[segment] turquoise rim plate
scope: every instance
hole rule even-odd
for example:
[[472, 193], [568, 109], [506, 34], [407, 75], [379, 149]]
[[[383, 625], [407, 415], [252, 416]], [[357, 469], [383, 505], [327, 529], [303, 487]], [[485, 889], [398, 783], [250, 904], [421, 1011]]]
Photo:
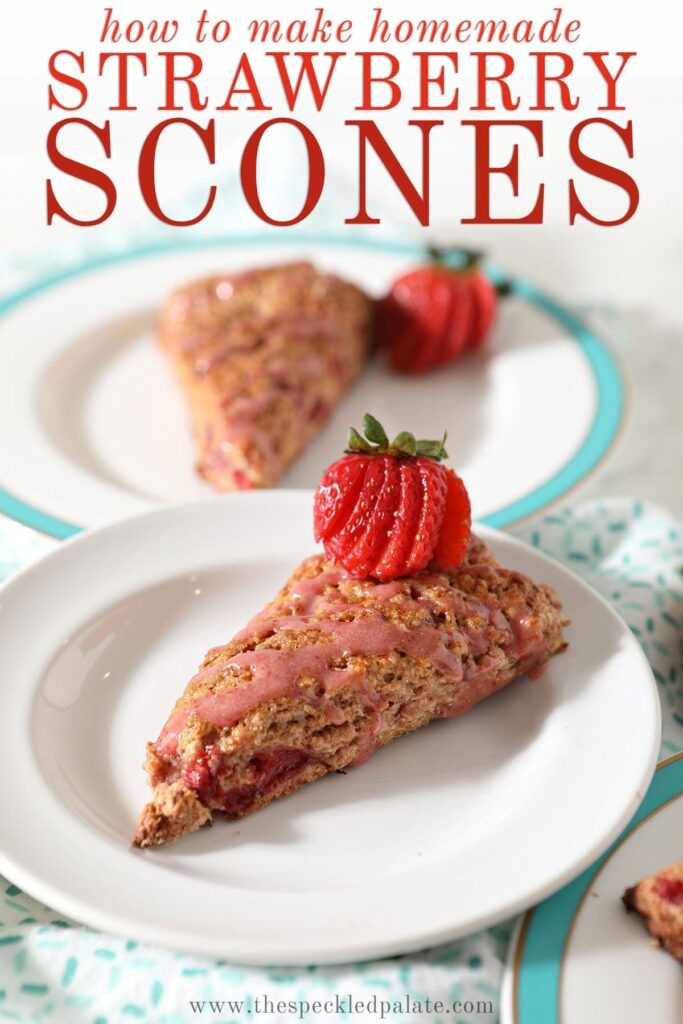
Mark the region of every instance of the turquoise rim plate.
[[[579, 448], [561, 468], [542, 484], [519, 499], [482, 518], [487, 525], [498, 528], [509, 527], [547, 507], [578, 485], [606, 456], [618, 434], [625, 412], [625, 387], [620, 369], [604, 341], [572, 312], [527, 280], [510, 277], [492, 263], [485, 267], [495, 283], [505, 280], [513, 293], [543, 310], [565, 329], [574, 340], [585, 358], [595, 383], [597, 399], [594, 419]], [[162, 240], [119, 251], [97, 255], [60, 269], [3, 298], [0, 302], [0, 317], [39, 294], [64, 282], [106, 267], [169, 251], [185, 251], [218, 245], [244, 245], [313, 244], [351, 248], [358, 247], [417, 259], [424, 254], [424, 247], [413, 244], [366, 238], [295, 233], [265, 233], [180, 240]], [[23, 524], [55, 538], [63, 539], [80, 532], [86, 527], [53, 516], [0, 488], [0, 512]], [[453, 249], [453, 261], [457, 263], [459, 250]]]
[[624, 841], [646, 820], [683, 792], [683, 750], [659, 763], [648, 791], [639, 809], [615, 843], [578, 878], [525, 915], [521, 923], [512, 959], [512, 1024], [561, 1024], [561, 1010], [560, 1001], [562, 972], [574, 921], [599, 872]]

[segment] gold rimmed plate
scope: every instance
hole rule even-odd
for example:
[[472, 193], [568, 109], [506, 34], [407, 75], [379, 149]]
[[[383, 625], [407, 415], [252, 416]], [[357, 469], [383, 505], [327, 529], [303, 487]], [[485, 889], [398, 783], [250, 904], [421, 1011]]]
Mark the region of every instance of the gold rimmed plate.
[[525, 915], [514, 938], [503, 988], [502, 1024], [642, 1024], [648, 1020], [660, 1024], [680, 1024], [683, 1007], [683, 968], [650, 938], [641, 918], [625, 911], [621, 897], [626, 888], [683, 857], [683, 751], [660, 763], [643, 802], [624, 832], [606, 853], [573, 882]]

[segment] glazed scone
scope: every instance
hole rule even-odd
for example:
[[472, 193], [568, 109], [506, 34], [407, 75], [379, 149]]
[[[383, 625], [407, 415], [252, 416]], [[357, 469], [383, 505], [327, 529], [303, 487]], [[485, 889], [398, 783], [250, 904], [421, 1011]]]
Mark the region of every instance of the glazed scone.
[[360, 289], [331, 274], [318, 272], [311, 264], [302, 262], [199, 280], [175, 291], [164, 305], [158, 332], [159, 342], [170, 359], [189, 406], [196, 444], [198, 472], [220, 492], [272, 486], [320, 429], [365, 362], [370, 345], [373, 303]]
[[458, 716], [523, 674], [539, 675], [549, 658], [565, 648], [563, 615], [554, 591], [496, 563], [484, 543], [473, 537], [462, 566], [448, 572], [428, 571], [387, 583], [355, 579], [320, 555], [305, 560], [276, 598], [225, 646], [211, 649], [175, 706], [157, 741], [148, 745], [146, 768], [153, 795], [140, 817], [134, 841], [137, 846], [159, 845], [200, 827], [216, 812], [238, 819], [328, 773], [363, 763], [375, 750], [437, 718]]
[[623, 901], [628, 909], [635, 911], [642, 916], [652, 937], [675, 958], [683, 963], [683, 859], [656, 874], [642, 880], [635, 886], [627, 890], [623, 897]]

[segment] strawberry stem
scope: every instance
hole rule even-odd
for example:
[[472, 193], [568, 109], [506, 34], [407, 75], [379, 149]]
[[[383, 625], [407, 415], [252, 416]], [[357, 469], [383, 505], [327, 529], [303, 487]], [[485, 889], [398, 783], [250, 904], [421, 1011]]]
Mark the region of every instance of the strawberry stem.
[[479, 266], [484, 257], [484, 253], [479, 250], [474, 250], [462, 249], [461, 251], [464, 257], [464, 262], [463, 269], [471, 269]]
[[445, 251], [444, 249], [435, 245], [428, 245], [426, 249], [426, 256], [430, 263], [444, 264]]
[[363, 418], [363, 428], [366, 438], [370, 441], [379, 445], [388, 445], [389, 441], [388, 437], [383, 427], [379, 421], [369, 413], [366, 413]]
[[445, 431], [441, 440], [416, 439], [413, 433], [402, 431], [390, 442], [387, 434], [380, 422], [370, 414], [365, 414], [363, 421], [364, 438], [353, 426], [349, 430], [346, 454], [387, 455], [402, 458], [420, 456], [440, 461], [448, 457], [445, 445], [447, 435]]
[[392, 447], [401, 454], [408, 456], [415, 456], [417, 453], [417, 443], [413, 434], [409, 432], [405, 431], [399, 433], [394, 440]]
[[[484, 257], [484, 253], [480, 250], [472, 250], [454, 246], [450, 247], [442, 247], [434, 245], [429, 245], [426, 250], [426, 254], [429, 261], [448, 268], [459, 271], [471, 269], [478, 266], [482, 261]], [[462, 257], [461, 262], [454, 266], [447, 261], [451, 253], [456, 253]]]
[[[485, 256], [484, 251], [467, 249], [460, 247], [441, 247], [434, 245], [429, 245], [426, 250], [428, 260], [441, 266], [458, 271], [469, 270], [479, 267]], [[510, 279], [505, 279], [495, 286], [496, 292], [500, 299], [509, 296], [514, 290], [514, 285]], [[452, 252], [456, 252], [462, 256], [462, 262], [456, 266], [451, 266], [448, 261], [448, 255]]]

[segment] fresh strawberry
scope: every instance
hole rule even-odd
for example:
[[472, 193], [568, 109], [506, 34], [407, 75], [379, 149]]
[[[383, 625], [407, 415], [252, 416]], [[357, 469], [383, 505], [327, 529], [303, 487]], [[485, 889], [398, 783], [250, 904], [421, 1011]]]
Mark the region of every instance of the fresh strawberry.
[[398, 502], [400, 513], [399, 528], [393, 529], [389, 532], [387, 541], [375, 566], [374, 575], [379, 579], [392, 579], [401, 575], [404, 571], [412, 546], [419, 517], [423, 491], [415, 487], [413, 467], [409, 459], [399, 460], [400, 490]]
[[473, 295], [467, 275], [456, 275], [451, 272], [451, 311], [450, 320], [439, 361], [439, 365], [446, 365], [456, 359], [468, 346], [471, 333], [471, 328], [475, 312]]
[[[356, 502], [345, 519], [335, 531], [327, 534], [327, 549], [329, 554], [351, 570], [357, 561], [362, 561], [364, 557], [363, 538], [377, 512], [377, 507], [382, 494], [386, 472], [383, 458], [366, 459], [363, 480]], [[341, 459], [342, 466], [335, 464], [330, 469], [334, 472], [336, 466], [343, 470], [345, 460]]]
[[393, 286], [389, 295], [380, 303], [377, 321], [378, 343], [387, 350], [393, 369], [408, 373], [424, 372], [451, 361], [466, 344], [472, 305], [469, 288], [448, 269], [435, 264], [429, 267], [419, 268], [398, 279]]
[[[363, 504], [371, 507], [365, 519], [367, 524], [353, 546], [347, 553], [344, 561], [345, 567], [355, 575], [366, 576], [372, 571], [377, 561], [376, 554], [377, 550], [385, 545], [388, 534], [392, 530], [400, 492], [400, 471], [397, 459], [384, 455], [373, 458], [366, 480], [370, 479], [372, 469], [375, 464], [381, 465], [382, 482], [378, 490], [374, 507], [371, 508], [372, 494], [367, 487], [363, 487]], [[330, 550], [335, 550], [335, 537], [330, 542]]]
[[468, 254], [465, 266], [458, 268], [447, 266], [438, 250], [430, 250], [432, 261], [401, 276], [392, 285], [389, 292], [377, 305], [377, 342], [386, 352], [390, 363], [395, 370], [406, 373], [425, 372], [450, 363], [468, 348], [477, 348], [482, 344], [490, 330], [497, 309], [498, 291], [477, 266], [480, 256], [475, 253]]
[[473, 310], [467, 345], [470, 349], [479, 348], [485, 340], [491, 328], [496, 314], [499, 296], [499, 292], [489, 279], [476, 267], [467, 273], [467, 277], [472, 298]]
[[469, 495], [462, 481], [450, 468], [447, 472], [447, 486], [445, 508], [440, 530], [433, 553], [433, 559], [437, 566], [445, 571], [461, 565], [469, 543], [471, 532], [471, 509]]
[[345, 523], [359, 496], [367, 467], [365, 457], [360, 456], [349, 456], [341, 467], [332, 474], [329, 469], [323, 476], [318, 488], [314, 512], [314, 528], [316, 537], [331, 534], [341, 525]]
[[348, 455], [345, 459], [341, 459], [329, 468], [317, 486], [313, 511], [313, 527], [316, 540], [326, 537], [336, 537], [343, 530], [349, 531], [356, 506], [360, 500], [368, 469], [368, 459], [361, 455]]
[[[347, 453], [326, 471], [317, 490], [314, 503], [314, 527], [316, 540], [322, 541], [327, 555], [357, 578], [373, 577], [383, 581], [419, 572], [428, 565], [442, 536], [451, 488], [451, 475], [464, 491], [460, 480], [440, 463], [445, 456], [445, 437], [440, 441], [417, 441], [412, 434], [403, 431], [390, 443], [382, 426], [369, 414], [364, 419], [365, 439], [355, 429], [350, 431]], [[459, 525], [460, 550], [453, 539], [447, 549], [448, 558], [459, 550], [461, 561], [468, 543], [462, 544], [464, 519]], [[455, 527], [458, 509], [454, 506], [449, 521]]]
[[417, 523], [414, 529], [413, 539], [406, 561], [406, 572], [411, 574], [420, 571], [430, 562], [443, 520], [447, 489], [447, 470], [440, 463], [428, 458], [415, 458], [415, 468], [419, 471], [422, 493], [422, 499]]

